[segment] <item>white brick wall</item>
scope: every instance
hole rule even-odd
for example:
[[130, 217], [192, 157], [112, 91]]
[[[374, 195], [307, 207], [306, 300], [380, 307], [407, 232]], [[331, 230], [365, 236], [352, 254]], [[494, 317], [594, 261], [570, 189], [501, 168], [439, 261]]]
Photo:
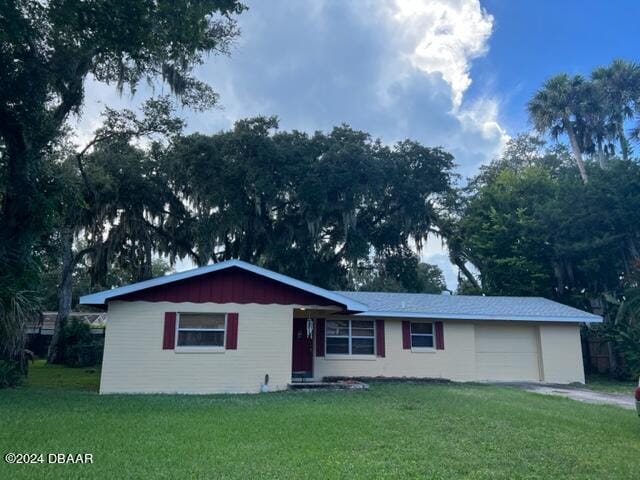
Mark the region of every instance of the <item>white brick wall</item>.
[[402, 321], [385, 319], [385, 358], [375, 357], [361, 360], [356, 357], [342, 357], [328, 355], [314, 358], [314, 376], [319, 377], [329, 376], [402, 377], [443, 378], [466, 381], [475, 379], [475, 344], [473, 323], [448, 321], [443, 323], [445, 349], [420, 352], [402, 349]]
[[[584, 374], [580, 341], [579, 326], [575, 324], [537, 324], [529, 322], [489, 322], [443, 321], [445, 350], [432, 350], [428, 353], [402, 349], [402, 320], [385, 319], [385, 329], [386, 357], [359, 359], [357, 357], [337, 356], [314, 357], [314, 377], [336, 376], [444, 378], [456, 381], [488, 380], [479, 376], [476, 355], [476, 325], [489, 325], [509, 331], [516, 332], [524, 327], [538, 329], [540, 333], [540, 376], [543, 382], [559, 383], [584, 382]], [[507, 373], [513, 378], [505, 378], [504, 372], [496, 372], [492, 380], [529, 380], [531, 376], [529, 371], [523, 371], [520, 379], [518, 375], [518, 365], [515, 361]]]
[[[278, 305], [192, 303], [148, 302], [110, 302], [109, 307], [100, 393], [193, 393], [258, 392], [266, 373], [270, 376], [270, 390], [285, 389], [291, 378], [292, 331], [293, 307]], [[179, 353], [174, 350], [162, 350], [162, 342], [165, 311], [188, 312], [239, 312], [238, 335], [238, 350], [226, 350], [222, 353]]]
[[[269, 386], [272, 391], [285, 389], [291, 378], [293, 306], [272, 305], [208, 304], [157, 302], [111, 302], [109, 306], [100, 393], [239, 393], [258, 392], [266, 373], [270, 376]], [[385, 319], [386, 358], [338, 357], [334, 356], [314, 357], [314, 377], [339, 376], [448, 378], [457, 381], [477, 381], [475, 324], [467, 321], [443, 321], [445, 349], [426, 352], [403, 350], [401, 320]], [[238, 349], [215, 353], [185, 353], [161, 349], [165, 311], [186, 312], [235, 312], [239, 314]], [[541, 371], [542, 381], [560, 383], [585, 382], [578, 324], [539, 324]], [[512, 322], [498, 322], [507, 329]]]

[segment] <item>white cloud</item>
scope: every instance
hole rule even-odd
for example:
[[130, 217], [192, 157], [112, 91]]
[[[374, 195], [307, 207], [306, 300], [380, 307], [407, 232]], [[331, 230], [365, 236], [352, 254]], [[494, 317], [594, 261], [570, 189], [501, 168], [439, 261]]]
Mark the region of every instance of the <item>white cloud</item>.
[[[390, 22], [394, 38], [399, 39], [397, 48], [412, 67], [430, 75], [440, 75], [449, 87], [451, 102], [451, 114], [459, 120], [461, 130], [452, 130], [449, 137], [456, 142], [446, 147], [465, 157], [464, 149], [471, 149], [471, 154], [481, 152], [480, 161], [468, 166], [475, 169], [478, 163], [487, 162], [499, 154], [509, 138], [504, 128], [499, 124], [499, 102], [490, 96], [482, 96], [470, 102], [463, 102], [465, 94], [472, 83], [471, 72], [472, 60], [487, 54], [489, 50], [488, 43], [492, 33], [494, 17], [482, 8], [478, 0], [391, 0], [382, 8]], [[406, 75], [394, 64], [391, 70], [399, 77]], [[474, 134], [482, 138], [482, 145], [478, 144]]]
[[457, 112], [457, 116], [465, 129], [479, 132], [483, 139], [494, 147], [487, 150], [485, 161], [489, 161], [499, 155], [509, 139], [510, 138], [505, 129], [500, 124], [498, 120], [498, 114], [499, 106], [498, 101], [490, 97], [482, 97], [473, 101]]
[[454, 108], [459, 108], [464, 94], [472, 82], [470, 74], [471, 60], [488, 53], [488, 41], [491, 36], [494, 18], [481, 7], [478, 0], [395, 0], [395, 13], [393, 17], [402, 31], [409, 32], [409, 36], [415, 36], [413, 49], [407, 54], [414, 66], [428, 73], [440, 73], [445, 81], [450, 85]]

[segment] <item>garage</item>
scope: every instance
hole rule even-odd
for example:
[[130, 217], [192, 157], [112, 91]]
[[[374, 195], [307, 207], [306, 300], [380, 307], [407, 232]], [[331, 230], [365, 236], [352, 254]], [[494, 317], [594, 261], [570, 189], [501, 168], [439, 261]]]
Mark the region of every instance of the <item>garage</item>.
[[495, 324], [475, 324], [476, 361], [477, 375], [478, 380], [511, 381], [540, 381], [539, 335], [537, 326], [521, 325], [507, 325], [503, 324], [499, 325]]

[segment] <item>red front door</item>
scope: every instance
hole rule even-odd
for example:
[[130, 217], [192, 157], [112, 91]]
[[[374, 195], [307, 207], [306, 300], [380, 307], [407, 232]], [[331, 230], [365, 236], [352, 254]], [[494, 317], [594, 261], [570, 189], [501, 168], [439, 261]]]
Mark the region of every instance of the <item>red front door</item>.
[[305, 378], [312, 377], [312, 339], [307, 333], [307, 319], [294, 318], [293, 323], [293, 342], [292, 365], [292, 378]]

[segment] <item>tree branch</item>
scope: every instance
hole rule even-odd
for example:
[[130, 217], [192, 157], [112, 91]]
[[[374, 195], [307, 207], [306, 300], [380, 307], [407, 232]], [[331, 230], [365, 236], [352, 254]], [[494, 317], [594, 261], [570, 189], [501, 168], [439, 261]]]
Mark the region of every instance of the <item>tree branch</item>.
[[475, 277], [468, 269], [465, 264], [464, 260], [458, 257], [453, 258], [455, 264], [460, 270], [464, 275], [469, 282], [478, 290], [483, 290]]

